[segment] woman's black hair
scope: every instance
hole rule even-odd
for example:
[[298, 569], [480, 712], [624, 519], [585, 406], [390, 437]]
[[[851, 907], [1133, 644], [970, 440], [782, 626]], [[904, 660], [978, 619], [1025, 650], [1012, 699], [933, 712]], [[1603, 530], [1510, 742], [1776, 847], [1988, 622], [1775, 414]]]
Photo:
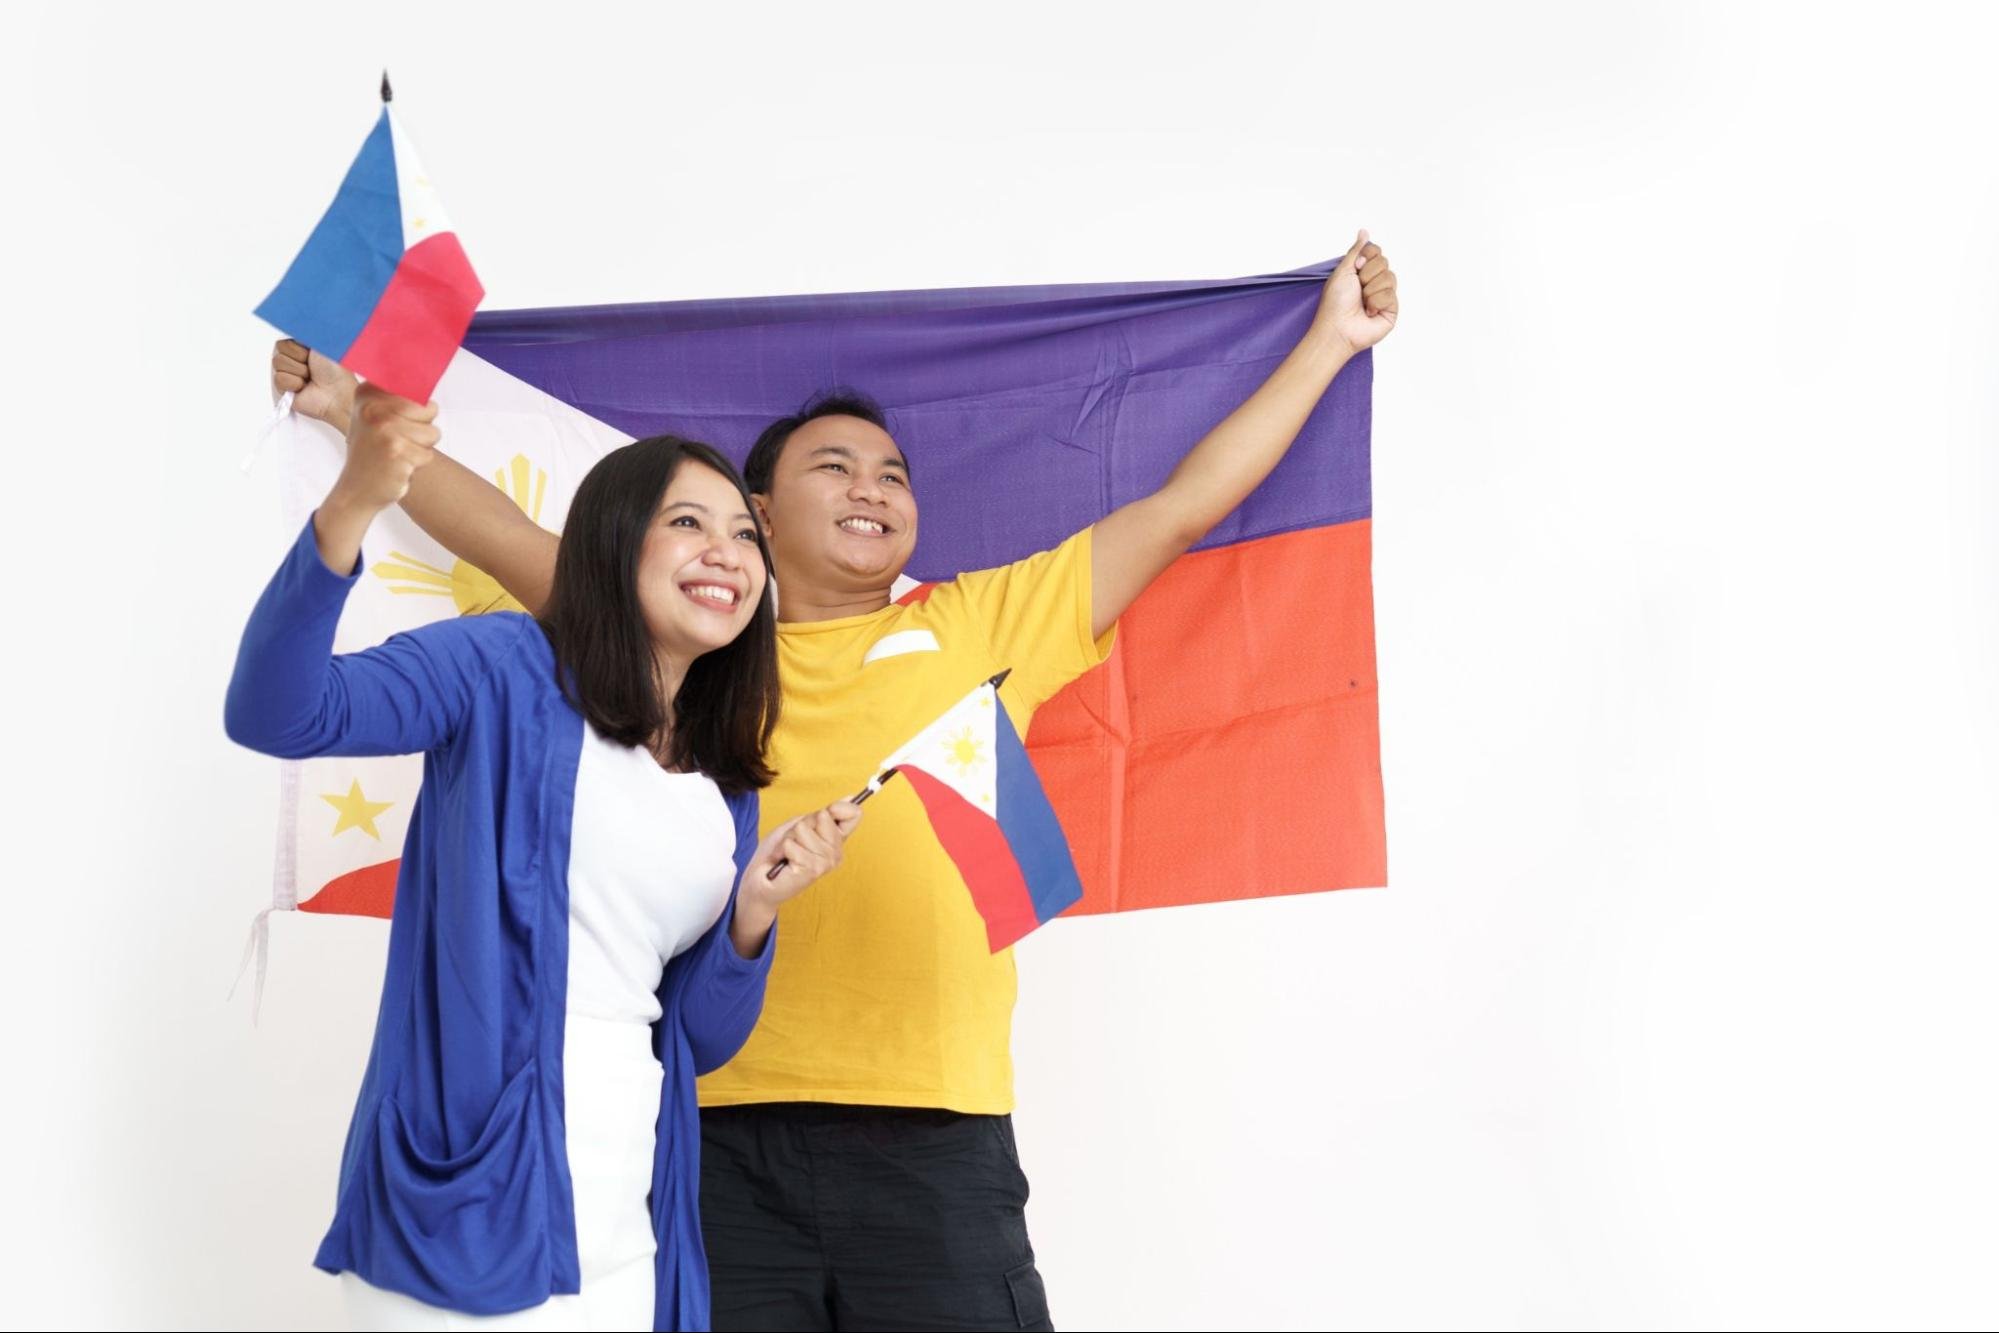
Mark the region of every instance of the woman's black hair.
[[564, 693], [598, 732], [616, 743], [653, 749], [671, 769], [703, 772], [731, 794], [763, 787], [775, 776], [764, 758], [779, 710], [772, 558], [759, 523], [750, 519], [767, 578], [751, 621], [733, 641], [692, 661], [674, 698], [664, 699], [652, 641], [638, 596], [638, 568], [646, 537], [673, 476], [687, 463], [705, 466], [729, 480], [741, 496], [745, 513], [756, 514], [744, 482], [724, 456], [708, 445], [665, 434], [629, 443], [599, 459], [576, 490], [560, 541], [552, 590], [538, 618], [553, 648]]

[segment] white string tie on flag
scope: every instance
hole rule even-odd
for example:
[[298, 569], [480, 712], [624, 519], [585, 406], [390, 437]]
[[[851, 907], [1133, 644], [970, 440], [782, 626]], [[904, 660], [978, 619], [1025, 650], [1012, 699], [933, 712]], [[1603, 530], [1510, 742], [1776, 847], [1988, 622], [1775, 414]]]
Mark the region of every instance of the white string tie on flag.
[[249, 473], [260, 457], [268, 440], [292, 413], [295, 397], [293, 391], [287, 390], [281, 394], [275, 405], [271, 416], [242, 460], [241, 472]]

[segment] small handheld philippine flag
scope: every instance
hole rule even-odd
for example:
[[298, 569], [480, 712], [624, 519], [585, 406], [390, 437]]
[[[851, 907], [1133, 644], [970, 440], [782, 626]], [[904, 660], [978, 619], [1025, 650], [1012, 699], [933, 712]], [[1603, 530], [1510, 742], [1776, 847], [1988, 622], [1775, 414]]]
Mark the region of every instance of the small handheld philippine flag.
[[965, 879], [975, 906], [985, 922], [991, 951], [1006, 948], [1080, 899], [1083, 893], [1066, 838], [998, 693], [1003, 673], [982, 683], [883, 763], [870, 791], [891, 773], [901, 772], [918, 795], [943, 848]]
[[329, 357], [383, 389], [420, 403], [427, 401], [462, 340], [484, 292], [399, 121], [387, 104], [348, 172], [334, 200], [280, 282], [255, 312], [286, 335]]

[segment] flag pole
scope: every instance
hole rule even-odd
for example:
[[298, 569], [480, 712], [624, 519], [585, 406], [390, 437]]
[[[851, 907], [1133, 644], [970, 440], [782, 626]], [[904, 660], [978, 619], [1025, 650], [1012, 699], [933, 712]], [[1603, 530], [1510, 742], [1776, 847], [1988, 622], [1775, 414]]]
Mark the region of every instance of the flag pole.
[[[873, 779], [858, 793], [850, 798], [853, 804], [859, 805], [864, 803], [874, 794], [880, 790], [882, 785], [900, 770], [891, 767]], [[787, 859], [779, 859], [766, 875], [766, 880], [774, 880], [789, 863]]]

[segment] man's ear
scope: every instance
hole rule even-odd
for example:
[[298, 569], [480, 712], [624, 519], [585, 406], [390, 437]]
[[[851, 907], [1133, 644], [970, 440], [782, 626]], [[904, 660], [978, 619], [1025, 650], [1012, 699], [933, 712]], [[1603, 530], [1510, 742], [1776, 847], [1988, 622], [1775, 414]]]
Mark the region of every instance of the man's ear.
[[767, 541], [769, 539], [771, 528], [768, 511], [768, 496], [761, 494], [752, 494], [751, 498], [759, 525]]

